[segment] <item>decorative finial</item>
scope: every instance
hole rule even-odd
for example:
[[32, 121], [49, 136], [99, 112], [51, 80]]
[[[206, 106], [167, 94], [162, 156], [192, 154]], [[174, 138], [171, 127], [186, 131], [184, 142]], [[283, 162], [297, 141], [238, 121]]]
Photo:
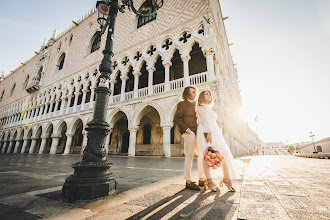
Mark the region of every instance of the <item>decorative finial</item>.
[[55, 29], [52, 36], [53, 39], [56, 39], [56, 29]]

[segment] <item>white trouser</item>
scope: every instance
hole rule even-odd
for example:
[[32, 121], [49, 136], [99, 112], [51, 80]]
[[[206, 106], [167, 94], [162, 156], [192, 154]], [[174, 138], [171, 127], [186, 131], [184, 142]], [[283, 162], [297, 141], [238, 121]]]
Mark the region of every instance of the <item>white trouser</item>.
[[190, 134], [185, 133], [181, 135], [184, 141], [184, 150], [185, 158], [184, 175], [184, 179], [187, 180], [191, 180], [191, 171], [194, 156], [195, 152], [198, 157], [197, 162], [198, 160], [198, 177], [201, 178], [205, 178], [205, 176], [203, 168], [203, 157], [199, 155], [199, 150], [198, 152], [196, 137], [195, 133], [191, 131]]

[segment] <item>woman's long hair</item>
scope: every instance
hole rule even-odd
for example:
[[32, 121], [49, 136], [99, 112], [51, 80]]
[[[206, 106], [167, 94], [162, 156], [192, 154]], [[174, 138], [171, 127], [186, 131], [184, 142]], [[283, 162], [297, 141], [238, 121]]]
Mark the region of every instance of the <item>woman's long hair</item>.
[[[214, 103], [214, 101], [212, 93], [208, 90], [206, 90], [202, 91], [199, 95], [197, 105], [198, 106], [200, 106], [202, 104], [208, 105], [209, 107], [213, 107]], [[209, 92], [211, 99], [210, 103], [206, 104], [205, 101], [205, 93], [208, 92]]]

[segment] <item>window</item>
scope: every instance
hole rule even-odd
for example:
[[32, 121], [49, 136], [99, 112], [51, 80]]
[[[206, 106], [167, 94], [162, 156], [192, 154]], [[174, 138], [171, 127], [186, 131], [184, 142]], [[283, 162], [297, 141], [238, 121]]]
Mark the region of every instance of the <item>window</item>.
[[57, 67], [57, 71], [61, 70], [63, 67], [65, 59], [65, 53], [63, 53], [60, 57], [58, 61]]
[[92, 44], [90, 53], [92, 53], [100, 48], [101, 40], [100, 32], [96, 32], [93, 37], [92, 40]]
[[24, 90], [27, 86], [29, 80], [29, 76], [28, 74], [23, 84], [22, 90]]
[[[152, 4], [152, 0], [146, 0], [139, 9], [138, 11], [142, 13], [146, 14], [150, 13], [154, 11], [154, 8]], [[149, 16], [138, 16], [138, 19], [137, 28], [139, 28], [148, 23], [156, 19], [156, 14]]]
[[16, 86], [16, 83], [14, 83], [10, 91], [10, 96], [12, 96]]
[[1, 102], [5, 92], [5, 90], [2, 90], [0, 98], [0, 102]]

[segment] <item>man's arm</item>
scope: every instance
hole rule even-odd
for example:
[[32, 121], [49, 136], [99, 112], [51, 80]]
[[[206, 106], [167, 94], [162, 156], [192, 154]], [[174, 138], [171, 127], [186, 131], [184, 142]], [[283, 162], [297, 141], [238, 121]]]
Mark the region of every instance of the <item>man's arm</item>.
[[180, 102], [177, 107], [177, 110], [174, 117], [174, 121], [179, 127], [182, 132], [183, 132], [187, 131], [188, 127], [183, 121], [184, 105], [184, 103], [182, 102]]

